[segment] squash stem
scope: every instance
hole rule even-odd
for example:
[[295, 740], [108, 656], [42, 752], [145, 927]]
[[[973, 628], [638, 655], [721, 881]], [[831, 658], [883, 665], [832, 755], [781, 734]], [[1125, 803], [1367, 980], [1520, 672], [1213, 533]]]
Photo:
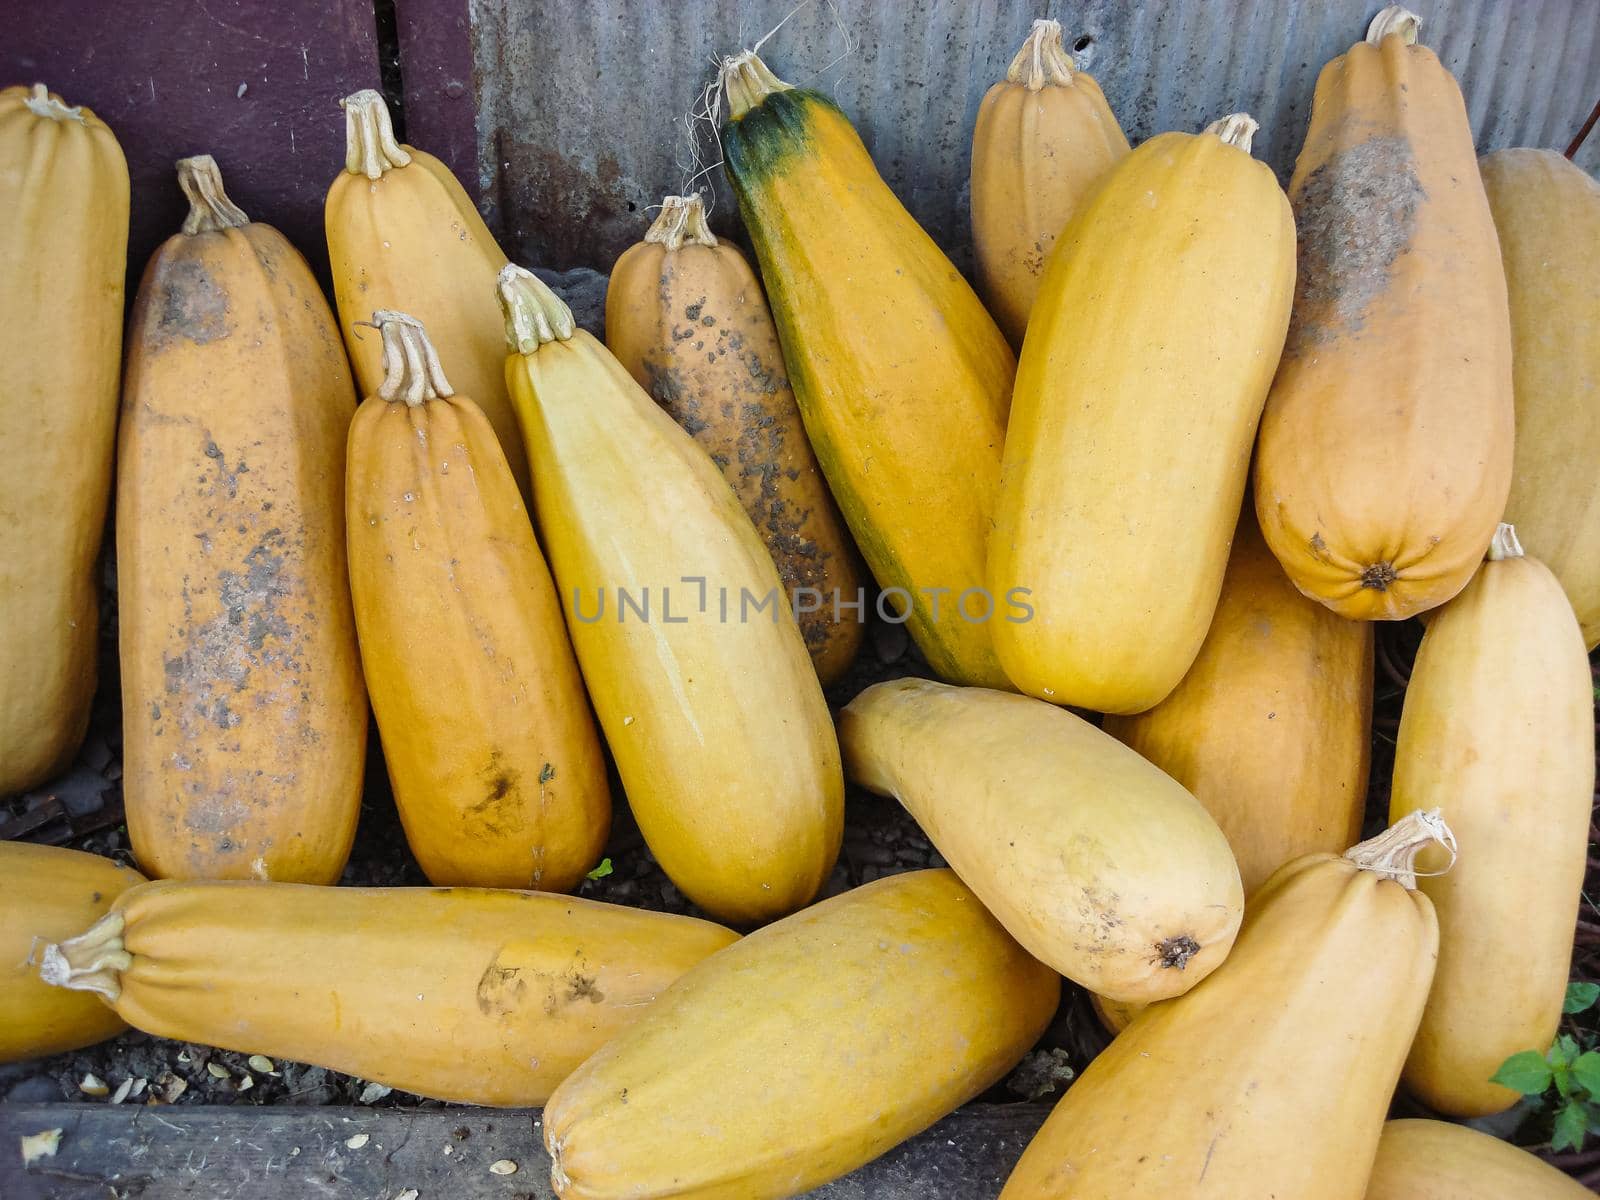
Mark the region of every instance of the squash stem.
[[382, 95], [374, 89], [363, 89], [348, 96], [340, 102], [346, 117], [346, 171], [377, 181], [388, 170], [410, 165], [411, 154], [396, 141], [388, 108]]
[[1034, 22], [1026, 39], [1008, 67], [1005, 79], [1010, 83], [1023, 85], [1028, 91], [1037, 92], [1048, 86], [1071, 86], [1075, 74], [1072, 63], [1064, 49], [1061, 24], [1053, 19], [1039, 19]]
[[710, 230], [707, 222], [702, 197], [698, 192], [687, 196], [668, 195], [663, 198], [661, 212], [644, 235], [644, 242], [662, 244], [668, 251], [676, 251], [686, 244], [714, 247], [719, 241]]
[[1500, 523], [1492, 539], [1486, 556], [1489, 561], [1501, 561], [1507, 559], [1524, 557], [1524, 552], [1513, 525], [1508, 523]]
[[53, 120], [74, 120], [80, 123], [84, 121], [81, 107], [68, 105], [57, 97], [52, 97], [44, 83], [35, 83], [23, 104], [37, 116]]
[[1399, 882], [1409, 889], [1416, 889], [1415, 861], [1418, 854], [1429, 845], [1438, 844], [1450, 853], [1452, 867], [1456, 859], [1457, 847], [1455, 836], [1443, 820], [1440, 808], [1428, 811], [1418, 810], [1402, 818], [1380, 834], [1347, 850], [1343, 856], [1362, 869], [1372, 871], [1385, 878]]
[[200, 155], [179, 160], [176, 165], [179, 185], [191, 206], [181, 231], [191, 235], [241, 227], [249, 224], [249, 217], [231, 201], [225, 192], [219, 167], [211, 155]]
[[1391, 5], [1379, 12], [1370, 25], [1365, 39], [1369, 44], [1378, 45], [1390, 34], [1398, 35], [1408, 45], [1416, 44], [1419, 35], [1421, 20], [1417, 14], [1399, 5]]
[[122, 912], [112, 911], [78, 937], [47, 945], [43, 951], [39, 974], [42, 981], [50, 985], [72, 990], [94, 992], [113, 1005], [120, 997], [120, 973], [129, 968], [132, 961], [123, 941], [125, 922]]
[[753, 50], [746, 50], [738, 54], [724, 58], [719, 74], [728, 99], [730, 120], [737, 120], [750, 110], [763, 102], [767, 96], [782, 90], [792, 90], [792, 85], [781, 80], [773, 73]]
[[378, 397], [388, 402], [402, 401], [412, 408], [429, 401], [451, 396], [453, 392], [445, 377], [437, 354], [420, 321], [407, 314], [391, 310], [379, 310], [373, 314], [372, 323], [379, 329], [382, 341], [385, 378], [378, 390]]
[[1233, 113], [1209, 124], [1203, 132], [1219, 137], [1224, 143], [1239, 148], [1248, 154], [1252, 152], [1253, 136], [1259, 127], [1258, 122], [1247, 113]]
[[498, 294], [505, 318], [507, 342], [518, 354], [533, 354], [543, 344], [571, 339], [576, 327], [570, 308], [531, 272], [515, 264], [507, 264], [498, 278]]

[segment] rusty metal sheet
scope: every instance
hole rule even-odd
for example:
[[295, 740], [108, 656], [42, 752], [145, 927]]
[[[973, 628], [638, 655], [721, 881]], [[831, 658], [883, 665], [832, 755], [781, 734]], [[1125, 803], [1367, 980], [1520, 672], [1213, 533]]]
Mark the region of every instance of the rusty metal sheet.
[[[605, 269], [643, 230], [647, 207], [684, 185], [692, 168], [681, 120], [714, 74], [714, 57], [750, 44], [784, 21], [762, 52], [781, 77], [830, 92], [854, 120], [887, 180], [919, 220], [967, 266], [967, 180], [971, 129], [982, 93], [1001, 73], [1034, 17], [1061, 19], [1080, 65], [1096, 76], [1135, 143], [1168, 128], [1194, 129], [1227, 111], [1248, 110], [1262, 122], [1256, 151], [1286, 179], [1303, 136], [1316, 75], [1323, 63], [1363, 36], [1379, 0], [1082, 0], [1078, 3], [959, 0], [908, 4], [871, 0], [815, 0], [795, 11], [791, 0], [620, 0], [571, 6], [535, 0], [472, 0], [479, 171], [485, 208], [515, 258], [559, 268], [580, 265]], [[1423, 38], [1460, 77], [1481, 150], [1512, 144], [1564, 148], [1600, 94], [1600, 2], [1579, 0], [1415, 0], [1424, 19]], [[734, 206], [718, 171], [709, 174], [718, 195], [713, 225], [724, 234], [735, 225]], [[1600, 146], [1589, 144], [1579, 160], [1593, 170], [1600, 162]]]

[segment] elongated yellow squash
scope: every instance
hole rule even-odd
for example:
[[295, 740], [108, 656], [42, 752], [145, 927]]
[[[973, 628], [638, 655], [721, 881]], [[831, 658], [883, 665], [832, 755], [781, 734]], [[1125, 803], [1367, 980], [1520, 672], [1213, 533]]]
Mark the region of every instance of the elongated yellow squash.
[[1349, 619], [1401, 619], [1437, 606], [1462, 589], [1481, 559], [1504, 507], [1511, 474], [1513, 413], [1509, 319], [1497, 239], [1476, 164], [1472, 132], [1458, 85], [1430, 49], [1416, 44], [1418, 18], [1395, 5], [1377, 15], [1365, 41], [1325, 66], [1317, 82], [1309, 129], [1289, 187], [1299, 232], [1299, 279], [1292, 327], [1261, 424], [1254, 476], [1254, 500], [1265, 538], [1297, 587]]
[[842, 837], [843, 784], [832, 720], [775, 567], [748, 517], [711, 459], [637, 384], [599, 342], [575, 326], [569, 309], [530, 272], [509, 265], [499, 283], [511, 351], [505, 368], [532, 466], [537, 516], [579, 663], [640, 829], [661, 866], [687, 896], [721, 919], [752, 924], [794, 911], [814, 896], [834, 864]]
[[435, 884], [570, 891], [595, 863], [610, 827], [610, 794], [599, 743], [553, 583], [495, 433], [474, 401], [453, 392], [421, 323], [406, 315], [382, 310], [372, 316], [384, 339], [388, 376], [358, 410], [349, 435], [346, 500], [352, 594], [365, 674], [402, 823], [417, 861]]
[[665, 197], [660, 214], [640, 242], [627, 250], [613, 267], [606, 293], [607, 346], [641, 386], [709, 453], [737, 495], [766, 546], [791, 597], [806, 644], [823, 685], [837, 681], [853, 660], [864, 635], [860, 593], [863, 583], [857, 555], [810, 446], [787, 376], [776, 330], [759, 283], [740, 250], [710, 232], [700, 194]]
[[1062, 229], [1092, 185], [1129, 152], [1128, 142], [1095, 79], [1075, 69], [1063, 46], [1060, 22], [1043, 18], [1036, 20], [1002, 80], [990, 87], [980, 105], [974, 127], [970, 183], [974, 247], [982, 293], [1012, 346], [1020, 348], [1045, 264]]
[[0, 1063], [44, 1056], [96, 1043], [119, 1033], [125, 1023], [93, 997], [65, 992], [41, 982], [35, 964], [45, 942], [73, 935], [104, 915], [120, 892], [145, 881], [141, 875], [100, 856], [67, 849], [0, 840], [0, 1014]]
[[0, 90], [0, 316], [0, 359], [6, 366], [0, 395], [0, 643], [0, 797], [32, 787], [65, 767], [83, 739], [94, 689], [98, 641], [97, 564], [112, 473], [122, 329], [129, 197], [128, 170], [114, 134], [91, 110], [71, 105], [37, 85]]
[[841, 715], [840, 740], [849, 779], [874, 792], [893, 796], [905, 806], [953, 869], [1029, 952], [1076, 982], [1119, 1001], [1150, 1002], [1185, 992], [1223, 963], [1239, 927], [1244, 903], [1239, 873], [1221, 830], [1185, 789], [1112, 738], [1075, 715], [1029, 697], [902, 678], [870, 687], [854, 699]]
[[1502, 525], [1481, 568], [1467, 587], [1429, 621], [1407, 689], [1395, 754], [1391, 814], [1415, 805], [1439, 806], [1461, 843], [1457, 868], [1420, 884], [1437, 908], [1440, 927], [1440, 966], [1405, 1074], [1406, 1085], [1435, 1110], [1455, 1116], [1481, 1116], [1505, 1110], [1520, 1097], [1490, 1080], [1505, 1058], [1523, 1050], [1546, 1050], [1560, 1023], [1585, 872], [1595, 774], [1594, 703], [1590, 670], [1581, 635], [1559, 582], [1543, 564], [1522, 554], [1512, 526]]
[[632, 1021], [687, 968], [736, 939], [733, 933], [709, 922], [541, 893], [483, 889], [323, 888], [302, 885], [212, 881], [151, 883], [123, 893], [108, 915], [79, 936], [45, 948], [40, 976], [59, 987], [96, 994], [127, 1023], [154, 1035], [322, 1065], [436, 1099], [499, 1106], [540, 1104], [569, 1072]]
[[1010, 680], [1030, 696], [1115, 713], [1143, 712], [1168, 696], [1194, 661], [1211, 623], [1245, 484], [1254, 434], [1288, 321], [1294, 276], [1294, 229], [1289, 207], [1270, 170], [1248, 153], [1255, 121], [1236, 113], [1199, 134], [1165, 133], [1142, 145], [1107, 176], [1064, 229], [1040, 285], [1019, 367], [989, 560], [990, 592], [1028, 588], [1033, 618], [994, 625], [995, 648]]
[[207, 155], [180, 161], [177, 176], [192, 206], [182, 231], [158, 248], [144, 275], [132, 316], [119, 448], [117, 535], [126, 814], [132, 846], [145, 872], [159, 877], [244, 878], [330, 883], [340, 876], [354, 833], [362, 787], [367, 717], [346, 572], [343, 483], [346, 431], [355, 405], [349, 370], [331, 313], [306, 262], [273, 227], [251, 222], [225, 195], [216, 163]]
[[1373, 640], [1371, 623], [1347, 621], [1297, 592], [1266, 547], [1247, 501], [1235, 534], [1216, 612], [1199, 654], [1181, 683], [1161, 704], [1142, 714], [1107, 718], [1103, 727], [1189, 789], [1219, 823], [1237, 859], [1246, 895], [1252, 894], [1279, 866], [1311, 852], [1341, 852], [1359, 840], [1368, 779], [1373, 678]]
[[557, 1089], [543, 1115], [555, 1191], [568, 1200], [691, 1197], [701, 1200], [760, 1200], [804, 1193], [869, 1161], [984, 1090], [1013, 1066], [1040, 1035], [1057, 1007], [1060, 978], [1027, 955], [951, 872], [940, 869], [892, 876], [837, 896], [747, 937], [688, 972], [640, 1021], [593, 1056]]
[[1418, 813], [1341, 856], [1315, 853], [1284, 866], [1253, 899], [1233, 951], [1221, 968], [1184, 996], [1140, 1012], [1073, 1084], [1024, 1153], [1002, 1193], [1002, 1200], [1268, 1200], [1360, 1200], [1377, 1147], [1386, 1111], [1425, 1000], [1436, 957], [1438, 931], [1431, 903], [1413, 887], [1412, 860], [1422, 845], [1450, 834], [1434, 815]]
[[401, 310], [423, 321], [458, 387], [480, 405], [495, 431], [525, 498], [531, 496], [520, 436], [503, 375], [504, 347], [499, 310], [494, 300], [495, 279], [508, 260], [460, 183], [436, 156], [397, 142], [383, 95], [368, 88], [342, 100], [347, 131], [347, 165], [330, 186], [325, 203], [325, 228], [339, 320], [361, 396], [374, 395], [385, 376], [380, 337], [364, 324], [376, 309]]
[[990, 633], [1006, 598], [986, 596], [984, 566], [1015, 364], [1010, 347], [965, 280], [884, 184], [854, 128], [829, 98], [779, 81], [752, 51], [722, 64], [731, 120], [723, 134], [726, 170], [761, 266], [797, 400], [818, 461], [872, 573], [909, 624], [909, 631], [935, 673], [954, 682], [1005, 687]]
[[1390, 1121], [1385, 1125], [1364, 1200], [1591, 1200], [1594, 1193], [1536, 1156], [1494, 1136], [1463, 1126], [1436, 1120], [1408, 1119]]
[[1589, 650], [1600, 644], [1600, 473], [1594, 466], [1600, 459], [1600, 184], [1555, 151], [1514, 149], [1492, 152], [1480, 161], [1482, 178], [1497, 230], [1510, 307], [1515, 405], [1514, 466], [1504, 519], [1516, 526], [1521, 542], [1556, 574], [1576, 610]]

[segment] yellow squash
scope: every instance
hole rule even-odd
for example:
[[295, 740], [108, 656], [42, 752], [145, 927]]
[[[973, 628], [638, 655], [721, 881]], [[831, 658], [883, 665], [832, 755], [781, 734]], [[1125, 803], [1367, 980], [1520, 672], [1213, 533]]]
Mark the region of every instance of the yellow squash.
[[1309, 129], [1289, 189], [1300, 237], [1298, 292], [1288, 342], [1262, 420], [1255, 466], [1255, 503], [1265, 538], [1299, 589], [1350, 619], [1400, 619], [1433, 608], [1460, 590], [1480, 561], [1503, 510], [1511, 475], [1513, 417], [1510, 337], [1505, 285], [1495, 231], [1477, 168], [1472, 132], [1457, 83], [1431, 50], [1416, 44], [1417, 17], [1393, 6], [1376, 17], [1365, 41], [1325, 66], [1317, 82]]
[[145, 881], [138, 873], [97, 855], [67, 849], [0, 840], [0, 1014], [0, 1063], [44, 1056], [93, 1044], [117, 1034], [125, 1023], [94, 998], [49, 987], [37, 978], [36, 963], [45, 942], [73, 935], [104, 915], [120, 892]]
[[402, 823], [417, 861], [435, 884], [570, 891], [595, 863], [610, 827], [610, 794], [600, 747], [553, 583], [495, 433], [473, 400], [453, 392], [420, 322], [385, 310], [373, 315], [384, 337], [388, 376], [358, 410], [349, 435], [346, 502], [351, 585], [364, 670]]
[[1168, 132], [1145, 143], [1112, 170], [1063, 230], [1040, 286], [1018, 371], [989, 561], [989, 587], [994, 594], [1027, 588], [1032, 618], [995, 624], [995, 647], [1011, 681], [1030, 696], [1115, 713], [1143, 712], [1168, 696], [1192, 663], [1211, 624], [1246, 479], [1254, 434], [1288, 321], [1294, 278], [1294, 229], [1288, 203], [1270, 170], [1249, 155], [1254, 120], [1236, 113], [1197, 135]]
[[1437, 927], [1430, 902], [1413, 888], [1412, 859], [1422, 844], [1450, 835], [1434, 815], [1417, 813], [1342, 857], [1315, 853], [1284, 866], [1253, 899], [1233, 951], [1224, 965], [1186, 995], [1143, 1010], [1074, 1083], [1030, 1144], [1003, 1190], [1001, 1200], [1359, 1200], [1374, 1158], [1387, 1108], [1426, 997], [1437, 951]]
[[1095, 79], [1075, 69], [1062, 44], [1062, 28], [1057, 20], [1036, 20], [1002, 81], [991, 86], [980, 104], [974, 128], [970, 182], [974, 247], [981, 286], [991, 312], [1013, 346], [1020, 347], [1045, 263], [1063, 227], [1092, 185], [1129, 152], [1128, 142]]
[[867, 688], [841, 713], [840, 740], [849, 778], [872, 792], [894, 796], [905, 806], [952, 868], [1028, 951], [1077, 983], [1123, 1002], [1150, 1002], [1185, 992], [1223, 963], [1239, 927], [1244, 903], [1238, 870], [1222, 832], [1190, 793], [1130, 750], [1077, 716], [1029, 697], [902, 678]]
[[124, 797], [132, 847], [146, 873], [161, 877], [244, 878], [330, 883], [340, 876], [353, 837], [362, 789], [367, 717], [346, 572], [343, 483], [346, 434], [355, 402], [338, 330], [306, 262], [273, 227], [251, 221], [225, 196], [216, 163], [205, 156], [180, 161], [177, 176], [192, 206], [182, 231], [158, 248], [145, 274], [132, 315], [120, 440], [116, 523], [124, 736]]
[[1600, 645], [1600, 446], [1600, 184], [1555, 151], [1514, 149], [1493, 152], [1480, 160], [1481, 174], [1497, 228], [1510, 305], [1516, 421], [1513, 476], [1503, 519], [1514, 524], [1524, 545], [1557, 575], [1577, 612], [1588, 648]]
[[1347, 621], [1298, 593], [1263, 542], [1248, 503], [1237, 528], [1217, 610], [1198, 657], [1176, 689], [1157, 707], [1139, 715], [1106, 718], [1105, 728], [1188, 788], [1218, 821], [1236, 857], [1247, 896], [1283, 864], [1310, 852], [1341, 852], [1359, 840], [1368, 777], [1373, 660], [1371, 624]]
[[325, 208], [325, 225], [336, 306], [361, 396], [375, 394], [384, 377], [380, 337], [365, 324], [378, 309], [401, 310], [423, 321], [458, 387], [479, 404], [492, 425], [525, 497], [530, 496], [526, 461], [503, 374], [504, 347], [499, 311], [494, 299], [495, 280], [507, 260], [472, 201], [446, 165], [429, 153], [396, 142], [383, 95], [371, 89], [353, 93], [342, 102], [346, 119], [347, 155], [345, 168], [329, 187]]
[[1439, 911], [1440, 965], [1404, 1078], [1408, 1087], [1435, 1110], [1455, 1116], [1482, 1116], [1510, 1108], [1518, 1094], [1489, 1080], [1508, 1055], [1548, 1047], [1560, 1023], [1586, 866], [1595, 772], [1594, 698], [1589, 664], [1578, 626], [1558, 580], [1540, 561], [1523, 556], [1512, 527], [1503, 524], [1473, 582], [1429, 621], [1407, 690], [1395, 754], [1391, 814], [1419, 805], [1438, 806], [1459, 840], [1461, 853], [1455, 869], [1420, 883]]
[[626, 250], [614, 266], [606, 292], [606, 341], [610, 350], [637, 381], [712, 457], [753, 521], [790, 595], [809, 651], [823, 685], [836, 681], [854, 659], [864, 632], [859, 592], [863, 584], [856, 553], [812, 452], [786, 373], [776, 330], [759, 283], [740, 250], [710, 233], [700, 195], [668, 196], [643, 241]]
[[575, 327], [567, 307], [528, 271], [509, 265], [499, 281], [511, 350], [505, 368], [532, 466], [537, 516], [581, 668], [635, 817], [652, 852], [679, 889], [718, 918], [752, 924], [791, 912], [813, 898], [834, 863], [842, 836], [843, 784], [832, 720], [773, 562], [736, 497], [710, 458], [635, 382], [598, 341]]
[[128, 234], [129, 179], [121, 150], [111, 130], [87, 108], [70, 106], [37, 85], [0, 90], [0, 343], [6, 383], [0, 390], [0, 677], [0, 797], [30, 788], [63, 769], [77, 750], [87, 725], [98, 651], [98, 558], [112, 473]]
[[621, 1030], [690, 966], [734, 940], [732, 932], [704, 921], [540, 893], [482, 889], [334, 888], [242, 882], [157, 882], [125, 892], [108, 915], [79, 936], [44, 949], [41, 976], [55, 985], [98, 995], [128, 1024], [157, 1036], [322, 1065], [438, 1100], [500, 1106], [541, 1104], [564, 1076]]
[[835, 897], [749, 936], [690, 971], [638, 1023], [608, 1044], [561, 1085], [544, 1111], [544, 1128], [555, 1191], [566, 1200], [620, 1200], [629, 1197], [759, 1200], [797, 1195], [866, 1163], [996, 1083], [1034, 1043], [1057, 1009], [1060, 978], [1027, 955], [950, 871], [931, 870], [889, 877]]
[[1534, 1155], [1489, 1134], [1443, 1121], [1407, 1118], [1386, 1123], [1364, 1200], [1593, 1200], [1593, 1192]]
[[885, 185], [852, 125], [827, 97], [779, 81], [752, 51], [722, 64], [731, 120], [722, 134], [726, 166], [769, 293], [791, 382], [821, 468], [872, 573], [887, 593], [884, 610], [908, 616], [910, 633], [936, 674], [960, 683], [1006, 687], [993, 647], [994, 611], [1011, 612], [1005, 598], [984, 594], [984, 568], [1014, 370], [1014, 357], [1002, 334], [960, 274]]

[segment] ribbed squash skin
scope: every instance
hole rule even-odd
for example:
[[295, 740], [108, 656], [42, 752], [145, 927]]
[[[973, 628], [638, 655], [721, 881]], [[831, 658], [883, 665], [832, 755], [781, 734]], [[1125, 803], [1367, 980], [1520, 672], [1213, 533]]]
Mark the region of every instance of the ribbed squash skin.
[[1294, 279], [1294, 232], [1288, 203], [1269, 169], [1215, 134], [1169, 133], [1152, 139], [1122, 161], [1082, 205], [1061, 235], [1040, 285], [1018, 371], [989, 563], [990, 591], [1029, 588], [1033, 619], [994, 625], [995, 646], [1008, 676], [1021, 691], [1047, 700], [1116, 713], [1142, 712], [1167, 697], [1200, 650], [1216, 604], [1245, 482], [1254, 434], [1287, 324]]
[[[119, 944], [132, 956], [131, 965], [112, 976], [121, 990], [111, 1006], [128, 1024], [157, 1036], [322, 1065], [436, 1099], [496, 1106], [541, 1104], [565, 1075], [628, 1024], [689, 967], [734, 940], [734, 933], [705, 921], [541, 893], [483, 889], [335, 888], [241, 882], [157, 882], [124, 893], [112, 910], [123, 918]], [[74, 957], [93, 958], [89, 948], [61, 947]], [[101, 926], [85, 942], [115, 932]]]
[[1265, 545], [1248, 504], [1237, 527], [1217, 609], [1201, 651], [1181, 683], [1159, 706], [1139, 715], [1107, 718], [1103, 727], [1185, 786], [1218, 822], [1237, 860], [1246, 895], [1253, 893], [1278, 867], [1307, 853], [1344, 851], [1359, 840], [1368, 778], [1373, 670], [1372, 626], [1346, 620], [1297, 592]]
[[250, 878], [331, 884], [341, 873], [354, 833], [362, 788], [367, 716], [346, 572], [343, 483], [346, 431], [355, 405], [349, 370], [331, 314], [304, 259], [274, 228], [253, 224], [172, 237], [157, 251], [144, 274], [132, 315], [118, 460], [117, 537], [126, 814], [132, 846], [145, 872], [163, 878]]
[[1401, 619], [1437, 606], [1462, 588], [1481, 559], [1503, 509], [1510, 480], [1512, 434], [1511, 349], [1503, 271], [1460, 89], [1432, 52], [1391, 33], [1379, 46], [1361, 43], [1327, 65], [1318, 79], [1308, 134], [1289, 187], [1300, 235], [1299, 284], [1293, 323], [1262, 422], [1255, 466], [1255, 503], [1265, 538], [1300, 590], [1350, 619]]
[[28, 88], [0, 90], [0, 304], [0, 355], [6, 378], [0, 403], [0, 660], [0, 796], [27, 789], [65, 768], [83, 738], [94, 688], [98, 639], [96, 570], [111, 480], [120, 362], [129, 195], [127, 167], [113, 133], [89, 109], [66, 109], [57, 96], [32, 101], [50, 115], [30, 110]]
[[1592, 1200], [1593, 1192], [1534, 1155], [1492, 1135], [1444, 1121], [1409, 1119], [1389, 1121], [1385, 1126], [1364, 1200]]
[[1515, 525], [1525, 550], [1545, 563], [1561, 581], [1576, 612], [1589, 650], [1600, 644], [1600, 438], [1600, 183], [1554, 151], [1516, 149], [1492, 152], [1480, 161], [1482, 178], [1497, 227], [1510, 304], [1516, 419], [1513, 474], [1504, 520]]
[[[725, 920], [751, 924], [791, 912], [812, 899], [833, 865], [842, 837], [843, 785], [832, 721], [772, 560], [718, 468], [595, 339], [579, 329], [567, 340], [548, 341], [531, 354], [511, 354], [506, 370], [530, 459], [541, 535], [559, 589], [580, 666], [635, 816], [650, 848], [674, 883], [701, 907]], [[648, 593], [650, 620], [618, 607], [623, 591], [637, 604]], [[777, 608], [741, 610], [742, 593], [771, 598]]]
[[[432, 155], [405, 144], [409, 165], [391, 165], [378, 150], [379, 178], [346, 169], [331, 183], [325, 203], [325, 224], [335, 301], [360, 396], [373, 395], [384, 377], [378, 331], [356, 324], [370, 321], [375, 309], [400, 310], [420, 320], [425, 326], [457, 390], [478, 402], [493, 427], [524, 497], [530, 496], [527, 464], [503, 374], [504, 344], [502, 321], [495, 297], [495, 280], [507, 259], [472, 201], [448, 168]], [[383, 106], [383, 99], [372, 93], [365, 103]], [[369, 138], [370, 128], [352, 136]]]
[[[720, 468], [762, 538], [788, 591], [812, 589], [800, 607], [799, 625], [819, 677], [826, 686], [844, 673], [858, 651], [865, 629], [859, 610], [836, 612], [835, 600], [853, 605], [864, 582], [855, 550], [811, 449], [785, 368], [777, 333], [759, 283], [743, 255], [730, 242], [644, 240], [629, 248], [614, 265], [606, 293], [606, 343], [630, 374], [692, 436]], [[699, 210], [698, 195], [688, 202]]]
[[[961, 275], [884, 184], [852, 125], [831, 101], [811, 91], [773, 91], [723, 131], [726, 168], [757, 255], [805, 427], [830, 487], [874, 577], [910, 615], [908, 628], [933, 671], [952, 682], [1007, 687], [993, 650], [994, 621], [969, 620], [956, 610], [962, 593], [985, 586], [984, 567], [1015, 363], [1004, 337]], [[982, 597], [968, 598], [968, 613], [981, 614]]]
[[899, 799], [955, 871], [1030, 953], [1083, 986], [1125, 1002], [1149, 1002], [1186, 992], [1223, 962], [1238, 929], [1244, 902], [1237, 867], [1218, 826], [1181, 786], [1081, 718], [1036, 700], [985, 689], [957, 688], [926, 680], [900, 679], [870, 687], [841, 714], [840, 739], [849, 778], [872, 791]]
[[[1519, 1095], [1489, 1080], [1506, 1057], [1518, 1051], [1547, 1049], [1560, 1021], [1585, 870], [1595, 765], [1594, 704], [1590, 670], [1578, 626], [1557, 579], [1535, 558], [1514, 557], [1484, 563], [1471, 584], [1430, 620], [1407, 689], [1395, 754], [1391, 813], [1438, 806], [1460, 843], [1459, 860], [1451, 871], [1419, 882], [1437, 907], [1441, 934], [1439, 969], [1405, 1075], [1406, 1086], [1434, 1109], [1455, 1116], [1482, 1116], [1511, 1107]], [[1421, 860], [1425, 870], [1443, 868], [1449, 857], [1430, 855]]]
[[351, 583], [364, 670], [384, 746], [385, 761], [409, 844], [430, 881], [436, 884], [568, 891], [594, 866], [609, 829], [611, 800], [600, 746], [554, 586], [493, 428], [470, 397], [434, 395], [416, 405], [375, 395], [363, 402], [350, 429], [347, 493]]
[[[989, 308], [1013, 347], [1020, 348], [1044, 267], [1063, 227], [1091, 187], [1129, 151], [1128, 143], [1097, 82], [1088, 74], [1072, 70], [1061, 46], [1059, 25], [1041, 32], [1038, 21], [1006, 77], [988, 89], [980, 105], [974, 130], [970, 177], [973, 241], [981, 289]], [[1044, 39], [1039, 56], [1051, 60], [1057, 69], [1036, 69], [1030, 61], [1036, 39]]]
[[0, 1063], [44, 1056], [96, 1043], [117, 1034], [125, 1024], [95, 997], [48, 986], [38, 978], [35, 963], [38, 949], [46, 942], [75, 935], [104, 914], [121, 891], [145, 881], [141, 875], [100, 856], [62, 848], [0, 840], [0, 1014]]
[[1360, 1200], [1390, 1099], [1427, 993], [1437, 947], [1437, 925], [1426, 897], [1334, 855], [1311, 855], [1286, 866], [1252, 899], [1236, 944], [1224, 965], [1189, 993], [1143, 1011], [1074, 1082], [1025, 1152], [1001, 1194], [1004, 1200], [1056, 1197], [1077, 1200]]
[[565, 1200], [690, 1196], [700, 1200], [759, 1200], [797, 1195], [866, 1163], [998, 1081], [1033, 1044], [1056, 1010], [1060, 979], [1021, 949], [949, 870], [930, 870], [888, 877], [835, 897], [745, 938], [688, 973], [636, 1024], [592, 1057], [557, 1089], [544, 1113], [545, 1141], [554, 1158], [551, 1181]]

